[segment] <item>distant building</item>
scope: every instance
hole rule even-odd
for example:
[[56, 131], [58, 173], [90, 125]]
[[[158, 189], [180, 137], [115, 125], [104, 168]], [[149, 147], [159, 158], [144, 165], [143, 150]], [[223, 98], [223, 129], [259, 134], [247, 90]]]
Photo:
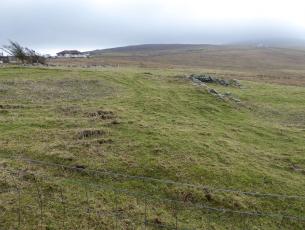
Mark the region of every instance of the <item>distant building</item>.
[[49, 54], [46, 54], [42, 56], [47, 59], [49, 59], [53, 57]]
[[10, 61], [8, 56], [4, 56], [0, 54], [0, 64], [6, 63], [10, 63], [8, 62]]
[[77, 50], [65, 50], [63, 51], [62, 51], [58, 53], [57, 52], [57, 57], [60, 58], [85, 58], [89, 56], [87, 54], [83, 54], [83, 53]]

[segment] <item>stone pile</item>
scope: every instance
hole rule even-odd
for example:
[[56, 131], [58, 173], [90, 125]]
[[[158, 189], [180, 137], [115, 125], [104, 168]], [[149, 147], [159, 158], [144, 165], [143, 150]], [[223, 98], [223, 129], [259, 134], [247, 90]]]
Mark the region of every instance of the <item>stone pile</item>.
[[225, 86], [230, 86], [239, 87], [241, 86], [239, 81], [235, 79], [231, 79], [227, 80], [226, 79], [222, 79], [212, 76], [204, 74], [193, 74], [189, 76], [191, 77], [191, 79], [195, 82], [200, 83], [198, 82], [206, 83], [210, 83], [219, 84]]
[[233, 95], [229, 92], [227, 92], [223, 94], [212, 88], [208, 87], [207, 83], [211, 83], [218, 84], [225, 86], [241, 87], [239, 86], [241, 86], [238, 80], [233, 79], [229, 80], [221, 79], [207, 75], [203, 74], [199, 75], [193, 74], [189, 76], [191, 77], [190, 78], [194, 84], [205, 87], [208, 93], [220, 99], [225, 100], [230, 100], [238, 103], [242, 102], [237, 98], [233, 97]]

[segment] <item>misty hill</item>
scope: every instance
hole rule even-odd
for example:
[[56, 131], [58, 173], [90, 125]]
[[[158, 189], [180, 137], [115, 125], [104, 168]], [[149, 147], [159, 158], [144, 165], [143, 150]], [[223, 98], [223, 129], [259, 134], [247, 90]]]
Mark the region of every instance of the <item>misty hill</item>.
[[105, 49], [96, 50], [87, 52], [91, 55], [98, 55], [110, 53], [121, 53], [146, 54], [153, 54], [161, 52], [165, 53], [168, 52], [186, 51], [199, 50], [208, 47], [213, 47], [213, 45], [199, 44], [142, 44], [140, 45], [135, 45], [120, 47]]
[[104, 49], [99, 49], [91, 51], [85, 52], [94, 56], [98, 55], [109, 54], [126, 54], [151, 55], [171, 53], [184, 52], [191, 52], [211, 50], [218, 50], [223, 49], [227, 50], [229, 48], [237, 49], [258, 48], [271, 48], [298, 49], [305, 50], [305, 41], [297, 39], [270, 39], [252, 40], [235, 43], [224, 45], [198, 44], [148, 44], [134, 45]]
[[267, 38], [265, 39], [259, 39], [244, 41], [236, 43], [234, 44], [237, 45], [241, 45], [245, 46], [245, 45], [249, 46], [264, 47], [271, 47], [276, 48], [274, 47], [281, 48], [293, 48], [297, 49], [299, 48], [304, 49], [305, 47], [305, 41], [300, 39], [284, 38]]
[[242, 45], [243, 44], [225, 45], [192, 45], [188, 44], [184, 45], [174, 44], [168, 44], [164, 45], [158, 44], [151, 44], [149, 45], [142, 45], [121, 47], [109, 49], [90, 51], [89, 54], [96, 58], [100, 58], [104, 61], [113, 63], [133, 65], [144, 64], [150, 66], [166, 66], [195, 67], [232, 70], [274, 70], [283, 69], [304, 70], [305, 62], [305, 48], [296, 48], [260, 46], [252, 44]]

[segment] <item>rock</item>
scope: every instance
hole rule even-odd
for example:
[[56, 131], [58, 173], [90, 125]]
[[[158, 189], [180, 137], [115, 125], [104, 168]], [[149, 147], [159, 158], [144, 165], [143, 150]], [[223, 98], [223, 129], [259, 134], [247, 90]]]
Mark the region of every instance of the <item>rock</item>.
[[239, 81], [235, 79], [225, 80], [227, 79], [222, 79], [208, 75], [202, 74], [195, 75], [197, 74], [191, 74], [190, 77], [193, 82], [197, 84], [204, 83], [212, 83], [219, 84], [225, 86], [232, 86], [239, 87], [241, 86]]
[[191, 77], [191, 80], [196, 84], [201, 86], [205, 86], [206, 88], [207, 85], [201, 81], [194, 77]]
[[230, 81], [229, 79], [229, 84], [233, 86], [240, 87], [241, 86], [240, 82], [236, 79], [231, 79]]
[[220, 79], [216, 79], [215, 81], [219, 84], [225, 86], [229, 86], [230, 84], [228, 80]]
[[235, 102], [240, 103], [242, 101], [240, 99], [232, 97], [233, 98], [229, 98]]
[[211, 88], [211, 89], [208, 90], [209, 93], [212, 94], [218, 95], [219, 94], [216, 90]]
[[197, 75], [194, 74], [190, 75], [190, 78], [194, 84], [198, 85], [202, 85], [205, 86], [208, 93], [218, 98], [226, 101], [230, 100], [236, 102], [236, 103], [240, 103], [241, 102], [238, 98], [234, 98], [230, 92], [227, 92], [223, 94], [219, 93], [219, 92], [212, 88], [210, 88], [204, 83], [214, 83], [219, 84], [225, 86], [240, 86], [240, 83], [236, 80], [235, 79], [231, 80], [220, 79], [207, 75]]
[[215, 83], [215, 79], [211, 76], [207, 75], [198, 75], [196, 77], [196, 75], [192, 77], [202, 82], [207, 83]]
[[210, 94], [215, 96], [219, 98], [220, 99], [225, 99], [225, 96], [218, 92], [214, 89], [210, 88], [209, 90], [208, 88], [208, 91]]

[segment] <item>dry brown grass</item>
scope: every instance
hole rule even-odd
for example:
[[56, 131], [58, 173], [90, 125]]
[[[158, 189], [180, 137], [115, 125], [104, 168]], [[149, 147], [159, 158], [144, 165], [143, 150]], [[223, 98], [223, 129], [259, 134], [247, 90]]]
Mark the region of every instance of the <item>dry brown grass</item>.
[[87, 59], [55, 59], [51, 61], [51, 64], [70, 66], [95, 67], [116, 66], [133, 66], [151, 68], [182, 68], [191, 71], [195, 69], [199, 71], [212, 72], [235, 78], [263, 82], [293, 85], [305, 85], [305, 50], [301, 49], [275, 48], [262, 48], [248, 47], [226, 46], [209, 46], [196, 50], [179, 50], [168, 52], [160, 51], [148, 52], [117, 52], [107, 53]]

